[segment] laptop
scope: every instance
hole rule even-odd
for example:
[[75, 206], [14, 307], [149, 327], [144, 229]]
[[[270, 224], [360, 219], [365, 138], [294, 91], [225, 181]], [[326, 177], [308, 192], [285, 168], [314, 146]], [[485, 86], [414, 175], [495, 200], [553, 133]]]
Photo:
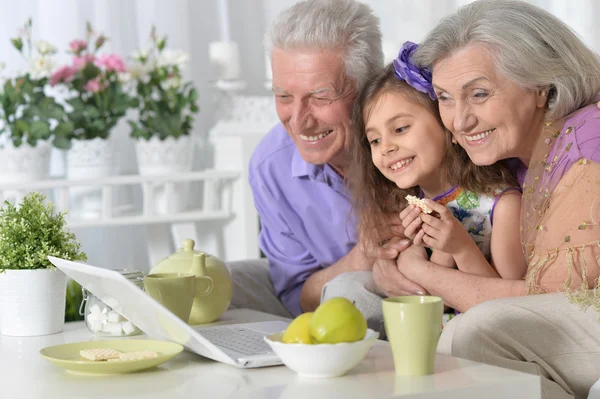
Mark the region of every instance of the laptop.
[[283, 331], [289, 323], [278, 321], [261, 322], [212, 326], [190, 326], [175, 315], [118, 272], [111, 270], [49, 256], [48, 259], [59, 269], [135, 325], [152, 338], [175, 342], [184, 346], [187, 350], [213, 360], [241, 368], [252, 368], [279, 365], [283, 363], [262, 338], [266, 335]]

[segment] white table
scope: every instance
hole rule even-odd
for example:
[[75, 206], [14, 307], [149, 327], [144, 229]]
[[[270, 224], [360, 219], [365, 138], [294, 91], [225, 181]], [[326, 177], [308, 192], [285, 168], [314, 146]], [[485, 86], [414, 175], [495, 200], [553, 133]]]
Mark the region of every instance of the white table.
[[[475, 398], [496, 399], [531, 399], [540, 398], [540, 377], [438, 354], [436, 361], [436, 372], [431, 377], [395, 377], [392, 356], [387, 342], [378, 341], [363, 361], [343, 377], [321, 380], [303, 379], [284, 366], [255, 369], [239, 369], [204, 358], [186, 351], [155, 369], [133, 374], [104, 376], [85, 376], [71, 374], [48, 362], [39, 355], [39, 350], [47, 346], [95, 339], [82, 322], [66, 323], [64, 333], [47, 336], [27, 338], [0, 336], [0, 398], [42, 399], [57, 398], [196, 398], [200, 399], [235, 398], [269, 399], [372, 398], [463, 399]], [[239, 309], [226, 312], [218, 324], [273, 320], [279, 317], [249, 310]], [[130, 338], [146, 338], [138, 335]]]

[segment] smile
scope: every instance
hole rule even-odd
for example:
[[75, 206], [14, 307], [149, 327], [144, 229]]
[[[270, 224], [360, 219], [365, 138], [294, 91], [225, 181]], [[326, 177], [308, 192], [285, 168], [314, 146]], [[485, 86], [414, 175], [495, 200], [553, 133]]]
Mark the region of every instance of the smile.
[[486, 131], [482, 133], [480, 133], [473, 135], [465, 135], [465, 139], [468, 141], [474, 141], [481, 140], [485, 138], [490, 135], [494, 130], [495, 132], [495, 128]]
[[329, 130], [329, 131], [316, 135], [312, 136], [307, 136], [300, 134], [299, 137], [304, 141], [316, 141], [322, 139], [327, 136], [333, 132], [333, 130]]
[[410, 158], [403, 159], [394, 163], [390, 165], [390, 168], [394, 171], [395, 171], [407, 165], [413, 161], [414, 157]]

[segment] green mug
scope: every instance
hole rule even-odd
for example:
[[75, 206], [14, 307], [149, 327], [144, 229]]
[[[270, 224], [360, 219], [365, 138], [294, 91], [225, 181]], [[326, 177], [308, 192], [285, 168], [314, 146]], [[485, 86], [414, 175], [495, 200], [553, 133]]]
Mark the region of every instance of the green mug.
[[188, 273], [161, 273], [148, 275], [144, 277], [144, 291], [181, 319], [187, 323], [189, 319], [196, 291], [196, 276]]
[[436, 348], [441, 333], [443, 309], [443, 302], [440, 297], [430, 296], [404, 296], [384, 299], [382, 303], [385, 329], [392, 351], [396, 375], [419, 376], [433, 374], [434, 368]]

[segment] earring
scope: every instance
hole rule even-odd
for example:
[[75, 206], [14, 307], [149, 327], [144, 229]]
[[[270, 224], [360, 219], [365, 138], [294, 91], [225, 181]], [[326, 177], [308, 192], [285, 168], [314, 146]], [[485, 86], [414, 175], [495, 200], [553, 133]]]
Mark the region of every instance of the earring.
[[455, 145], [457, 144], [457, 140], [453, 137], [451, 140], [451, 143]]

